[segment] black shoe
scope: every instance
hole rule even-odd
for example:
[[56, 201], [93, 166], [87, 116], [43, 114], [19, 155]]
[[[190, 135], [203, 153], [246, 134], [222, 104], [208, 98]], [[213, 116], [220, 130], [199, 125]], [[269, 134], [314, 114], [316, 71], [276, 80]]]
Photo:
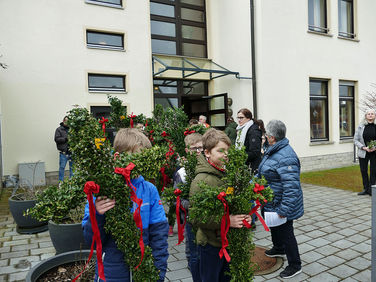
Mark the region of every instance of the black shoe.
[[363, 190], [363, 191], [358, 193], [358, 195], [368, 195], [368, 193], [369, 195], [368, 190]]
[[368, 195], [372, 196], [372, 189], [369, 189], [367, 192]]
[[269, 257], [281, 257], [285, 256], [285, 253], [283, 252], [278, 251], [273, 247], [272, 249], [268, 250], [265, 251], [265, 255]]
[[282, 278], [286, 278], [285, 279], [291, 278], [302, 272], [302, 269], [301, 268], [299, 269], [298, 270], [290, 266], [288, 266], [280, 273], [280, 277]]

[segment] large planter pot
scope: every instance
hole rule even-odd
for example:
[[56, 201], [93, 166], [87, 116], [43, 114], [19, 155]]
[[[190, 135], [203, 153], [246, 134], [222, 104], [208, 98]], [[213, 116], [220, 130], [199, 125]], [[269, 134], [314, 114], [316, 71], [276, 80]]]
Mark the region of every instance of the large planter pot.
[[35, 200], [19, 200], [22, 198], [22, 194], [18, 194], [9, 198], [8, 201], [10, 211], [17, 225], [16, 231], [21, 234], [32, 234], [45, 231], [48, 229], [47, 221], [42, 222], [35, 219], [30, 216], [24, 216], [24, 213], [26, 210], [35, 206], [36, 202]]
[[52, 243], [55, 248], [57, 254], [68, 252], [75, 250], [90, 249], [90, 247], [85, 243], [83, 235], [83, 231], [81, 223], [71, 224], [58, 224], [52, 221], [49, 221], [48, 224], [49, 231]]
[[[54, 268], [61, 265], [74, 262], [84, 261], [86, 262], [89, 256], [90, 250], [76, 251], [78, 250], [60, 254], [42, 261], [30, 269], [26, 277], [26, 282], [34, 282], [38, 280], [41, 276], [49, 271]], [[94, 256], [95, 258], [95, 253]]]

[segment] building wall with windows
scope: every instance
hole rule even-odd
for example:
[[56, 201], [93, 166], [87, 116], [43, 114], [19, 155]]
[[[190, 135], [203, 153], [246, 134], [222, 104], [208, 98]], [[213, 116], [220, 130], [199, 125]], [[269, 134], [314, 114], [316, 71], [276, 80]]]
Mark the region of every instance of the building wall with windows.
[[[74, 0], [66, 1], [24, 0], [18, 1], [6, 0], [0, 2], [0, 52], [3, 56], [2, 60], [9, 65], [8, 69], [0, 71], [0, 84], [2, 123], [2, 140], [4, 175], [18, 174], [17, 164], [23, 162], [35, 162], [40, 160], [45, 162], [47, 172], [58, 171], [58, 153], [54, 140], [54, 133], [68, 110], [75, 104], [85, 107], [107, 105], [107, 94], [116, 95], [123, 100], [130, 113], [150, 115], [153, 107], [150, 32], [149, 0], [123, 1], [121, 5], [98, 5], [97, 1]], [[124, 35], [124, 50], [118, 50], [119, 40], [90, 38], [91, 48], [87, 48], [86, 30]], [[96, 76], [92, 82], [93, 91], [89, 91], [88, 73], [96, 74], [117, 75], [113, 80], [102, 80]], [[100, 87], [116, 86], [101, 92]], [[108, 47], [105, 42], [112, 42], [113, 47]], [[125, 80], [125, 92], [122, 88], [124, 84], [121, 77]], [[115, 3], [118, 1], [101, 1]]]
[[[371, 15], [376, 6], [376, 2], [370, 0], [362, 1], [310, 1], [266, 1], [256, 0], [256, 37], [258, 101], [259, 117], [266, 121], [273, 119], [282, 119], [287, 124], [287, 136], [301, 158], [313, 158], [320, 156], [327, 156], [319, 160], [327, 167], [339, 165], [334, 156], [340, 154], [351, 160], [353, 156], [352, 136], [363, 115], [360, 110], [360, 101], [368, 91], [374, 90], [370, 84], [375, 83], [376, 72], [373, 67], [376, 61], [376, 53], [372, 51], [376, 43], [376, 38], [373, 34], [373, 28], [376, 24], [376, 19]], [[353, 8], [353, 27], [345, 29], [339, 15], [347, 15], [338, 8], [344, 3], [352, 2]], [[319, 19], [319, 12], [326, 11], [326, 19], [313, 21], [308, 17], [313, 14]], [[309, 168], [323, 168], [305, 160]], [[315, 11], [311, 12], [312, 7], [316, 7]]]

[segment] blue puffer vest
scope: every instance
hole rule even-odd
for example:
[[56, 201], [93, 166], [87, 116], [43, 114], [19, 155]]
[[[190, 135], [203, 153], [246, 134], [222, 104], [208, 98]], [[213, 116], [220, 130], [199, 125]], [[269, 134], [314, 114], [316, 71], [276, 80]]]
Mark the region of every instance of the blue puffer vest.
[[284, 138], [268, 148], [259, 166], [258, 173], [258, 177], [264, 176], [274, 193], [274, 198], [272, 202], [265, 205], [264, 210], [267, 211], [277, 212], [279, 215], [287, 217], [287, 220], [292, 220], [300, 218], [304, 214], [303, 201], [303, 195], [300, 183], [300, 162], [295, 152], [289, 144], [288, 138]]

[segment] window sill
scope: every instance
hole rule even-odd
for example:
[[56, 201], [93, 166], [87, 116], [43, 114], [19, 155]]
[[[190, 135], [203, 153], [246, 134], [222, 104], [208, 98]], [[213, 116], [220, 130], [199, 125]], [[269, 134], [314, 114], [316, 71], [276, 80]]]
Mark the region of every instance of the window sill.
[[116, 91], [100, 90], [90, 90], [87, 92], [94, 94], [128, 94], [128, 91]]
[[333, 37], [333, 34], [328, 33], [320, 32], [315, 31], [307, 30], [307, 34], [308, 33], [324, 36], [329, 37]]
[[335, 143], [332, 141], [311, 141], [309, 145], [312, 146], [326, 145], [330, 145]]
[[353, 143], [353, 138], [349, 138], [347, 139], [341, 139], [339, 142], [339, 144], [352, 143]]
[[108, 47], [96, 46], [91, 46], [87, 45], [87, 48], [90, 49], [98, 49], [102, 50], [115, 51], [125, 52], [125, 49], [115, 48]]
[[351, 38], [340, 36], [338, 34], [337, 38], [341, 39], [355, 42], [359, 42], [360, 40], [355, 38]]
[[90, 4], [102, 6], [113, 8], [120, 9], [124, 9], [124, 7], [119, 5], [107, 3], [103, 3], [95, 1], [85, 0], [85, 3]]

